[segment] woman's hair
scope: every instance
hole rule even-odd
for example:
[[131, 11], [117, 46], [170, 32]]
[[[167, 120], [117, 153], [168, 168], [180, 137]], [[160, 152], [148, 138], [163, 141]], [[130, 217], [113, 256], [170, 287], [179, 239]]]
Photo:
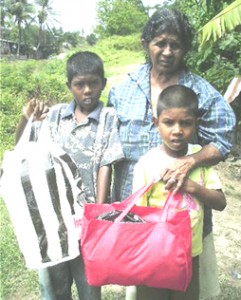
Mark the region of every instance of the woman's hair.
[[150, 18], [144, 27], [142, 34], [142, 43], [145, 50], [147, 50], [150, 42], [156, 37], [164, 33], [174, 34], [178, 36], [184, 48], [186, 53], [191, 49], [192, 42], [194, 35], [193, 29], [190, 24], [186, 16], [182, 13], [174, 9], [160, 9], [155, 12]]
[[157, 107], [157, 116], [159, 117], [162, 112], [162, 111], [173, 108], [187, 108], [190, 112], [192, 114], [198, 117], [199, 113], [198, 108], [198, 99], [196, 93], [191, 89], [185, 86], [179, 85], [173, 85], [164, 89], [160, 94], [158, 98]]
[[78, 52], [69, 57], [67, 61], [66, 72], [67, 70], [67, 77], [68, 83], [71, 83], [72, 79], [77, 76], [89, 74], [97, 75], [101, 77], [104, 81], [105, 76], [104, 75], [104, 68], [103, 63], [100, 57], [96, 54], [92, 52], [88, 51], [84, 51], [82, 52]]

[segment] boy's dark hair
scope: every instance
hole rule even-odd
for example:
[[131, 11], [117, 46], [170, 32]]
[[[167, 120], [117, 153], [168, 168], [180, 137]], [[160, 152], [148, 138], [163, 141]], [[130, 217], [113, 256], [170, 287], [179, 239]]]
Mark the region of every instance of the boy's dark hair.
[[186, 53], [190, 50], [192, 43], [194, 35], [193, 28], [190, 24], [186, 16], [182, 13], [174, 9], [161, 8], [156, 11], [150, 18], [144, 27], [142, 34], [142, 40], [144, 48], [147, 49], [150, 42], [156, 37], [164, 33], [167, 33], [177, 35], [182, 43], [183, 46]]
[[68, 58], [67, 63], [66, 69], [67, 73], [67, 77], [68, 83], [72, 83], [71, 82], [74, 77], [89, 74], [97, 75], [101, 77], [103, 81], [105, 79], [103, 62], [101, 58], [96, 54], [92, 52], [88, 51], [81, 51], [74, 54]]
[[185, 86], [179, 85], [173, 85], [164, 89], [161, 93], [158, 98], [157, 109], [157, 117], [159, 117], [163, 110], [174, 108], [186, 108], [191, 111], [189, 112], [191, 113], [197, 117], [199, 112], [198, 109], [198, 99], [196, 93], [191, 89]]

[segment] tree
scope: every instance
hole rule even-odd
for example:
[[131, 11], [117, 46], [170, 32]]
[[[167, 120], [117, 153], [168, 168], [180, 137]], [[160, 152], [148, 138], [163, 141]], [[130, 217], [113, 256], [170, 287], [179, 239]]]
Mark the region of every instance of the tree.
[[211, 38], [201, 45], [201, 28], [202, 28], [220, 12], [237, 1], [229, 0], [222, 0], [218, 1], [214, 0], [190, 0], [186, 1], [180, 0], [176, 0], [174, 6], [176, 8], [185, 13], [188, 17], [194, 28], [196, 33], [192, 51], [186, 57], [189, 68], [201, 76], [207, 79], [223, 95], [234, 76], [238, 76], [241, 72], [241, 55], [240, 46], [241, 34], [240, 25], [231, 31], [228, 31], [214, 42]]
[[10, 11], [10, 6], [11, 8], [10, 1], [8, 0], [0, 0], [1, 13], [0, 16], [0, 28], [1, 38], [5, 39], [6, 37], [7, 24], [11, 16]]
[[140, 32], [142, 28], [146, 22], [148, 17], [147, 13], [143, 5], [141, 0], [100, 0], [97, 4], [97, 11], [98, 25], [95, 30], [96, 34], [101, 37], [108, 37], [114, 35], [131, 35], [129, 34]]
[[39, 27], [38, 42], [37, 48], [36, 51], [36, 57], [40, 60], [43, 56], [42, 49], [43, 39], [44, 35], [43, 35], [45, 27], [51, 32], [51, 30], [49, 24], [50, 23], [56, 22], [56, 19], [53, 17], [56, 15], [51, 6], [51, 0], [35, 0], [35, 3], [37, 7], [36, 16], [37, 22]]
[[[75, 47], [81, 43], [83, 43], [83, 39], [79, 32], [68, 32], [65, 34], [61, 27], [56, 29], [55, 25], [57, 21], [55, 18], [56, 13], [53, 11], [52, 7], [51, 0], [0, 0], [1, 10], [1, 38], [8, 40], [4, 45], [4, 50], [2, 49], [1, 53], [22, 54], [26, 55], [28, 57], [41, 59], [42, 58], [46, 58], [50, 55], [59, 54], [61, 47], [64, 43], [70, 47]], [[35, 4], [29, 4], [30, 2]]]
[[28, 3], [28, 1], [26, 0], [14, 0], [9, 2], [10, 6], [11, 5], [9, 8], [10, 13], [13, 15], [17, 24], [18, 32], [18, 45], [17, 54], [19, 57], [20, 51], [20, 47], [22, 40], [22, 34], [23, 24], [25, 24], [26, 25], [28, 20], [32, 20], [31, 14], [33, 13], [33, 5]]
[[80, 43], [81, 38], [80, 36], [80, 32], [78, 31], [74, 32], [65, 32], [62, 37], [63, 44], [65, 44], [66, 46], [66, 44], [70, 47], [77, 47]]
[[225, 33], [232, 31], [239, 25], [241, 25], [241, 0], [237, 0], [225, 8], [200, 29], [199, 33], [201, 37], [201, 45], [203, 45], [207, 42], [210, 41], [215, 42], [218, 38], [222, 37]]
[[95, 34], [93, 33], [89, 34], [91, 35], [87, 35], [86, 39], [89, 44], [89, 45], [93, 45], [96, 44], [97, 40], [98, 40]]

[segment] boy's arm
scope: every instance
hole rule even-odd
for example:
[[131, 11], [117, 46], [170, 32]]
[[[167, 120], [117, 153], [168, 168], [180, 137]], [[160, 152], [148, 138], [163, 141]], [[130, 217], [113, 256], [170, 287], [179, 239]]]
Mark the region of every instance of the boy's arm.
[[27, 124], [28, 120], [28, 118], [24, 115], [22, 115], [20, 120], [17, 126], [15, 137], [15, 144], [17, 144], [21, 137]]
[[111, 165], [108, 165], [100, 167], [98, 174], [97, 183], [97, 193], [96, 202], [99, 203], [105, 203], [110, 192], [111, 178]]
[[188, 193], [192, 195], [202, 203], [211, 208], [216, 210], [223, 211], [226, 206], [226, 199], [224, 193], [220, 190], [209, 189], [197, 183], [190, 179], [186, 179], [183, 184], [181, 190], [183, 192], [184, 192]]

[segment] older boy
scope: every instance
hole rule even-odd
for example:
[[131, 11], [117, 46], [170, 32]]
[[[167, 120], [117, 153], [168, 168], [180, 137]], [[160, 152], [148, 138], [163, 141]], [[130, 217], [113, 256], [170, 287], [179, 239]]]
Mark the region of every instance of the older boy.
[[[155, 124], [162, 139], [163, 143], [157, 147], [152, 149], [142, 156], [136, 165], [134, 170], [133, 189], [136, 190], [149, 182], [154, 178], [162, 178], [159, 182], [155, 183], [149, 192], [142, 197], [140, 204], [146, 206], [163, 207], [166, 197], [169, 192], [166, 188], [166, 184], [163, 180], [163, 172], [168, 165], [174, 159], [195, 153], [202, 147], [198, 145], [188, 144], [197, 129], [198, 121], [198, 104], [197, 95], [189, 88], [179, 85], [172, 85], [163, 90], [158, 99], [157, 108], [157, 115], [154, 119]], [[202, 252], [203, 222], [203, 206], [204, 204], [213, 209], [222, 211], [226, 205], [226, 200], [221, 188], [221, 184], [219, 179], [212, 167], [201, 168], [199, 167], [190, 172], [181, 189], [183, 194], [183, 198], [181, 207], [188, 209], [191, 216], [192, 234], [193, 275], [190, 285], [185, 293], [141, 286], [137, 288], [137, 299], [140, 300], [199, 300], [199, 256]], [[175, 188], [176, 179], [173, 178], [173, 191]]]
[[[108, 108], [104, 108], [99, 99], [106, 84], [106, 80], [102, 61], [99, 56], [94, 53], [86, 51], [73, 54], [67, 61], [67, 85], [74, 98], [70, 104], [58, 104], [49, 109], [45, 122], [49, 123], [52, 138], [57, 143], [69, 154], [76, 163], [78, 168], [83, 182], [86, 201], [102, 203], [106, 202], [109, 193], [111, 178], [111, 166], [114, 162], [123, 158], [123, 154], [119, 140], [117, 125], [117, 118], [113, 109]], [[74, 279], [78, 291], [79, 299], [84, 300], [101, 300], [101, 295], [100, 288], [88, 286], [85, 276], [83, 261], [81, 255], [70, 261], [64, 262], [52, 267], [46, 268], [39, 271], [39, 277], [42, 299], [51, 300], [72, 300], [71, 287]], [[36, 141], [41, 128], [41, 122], [33, 122], [32, 138]], [[34, 112], [40, 116], [45, 108], [37, 105]], [[22, 126], [18, 135], [17, 139], [21, 133]]]

